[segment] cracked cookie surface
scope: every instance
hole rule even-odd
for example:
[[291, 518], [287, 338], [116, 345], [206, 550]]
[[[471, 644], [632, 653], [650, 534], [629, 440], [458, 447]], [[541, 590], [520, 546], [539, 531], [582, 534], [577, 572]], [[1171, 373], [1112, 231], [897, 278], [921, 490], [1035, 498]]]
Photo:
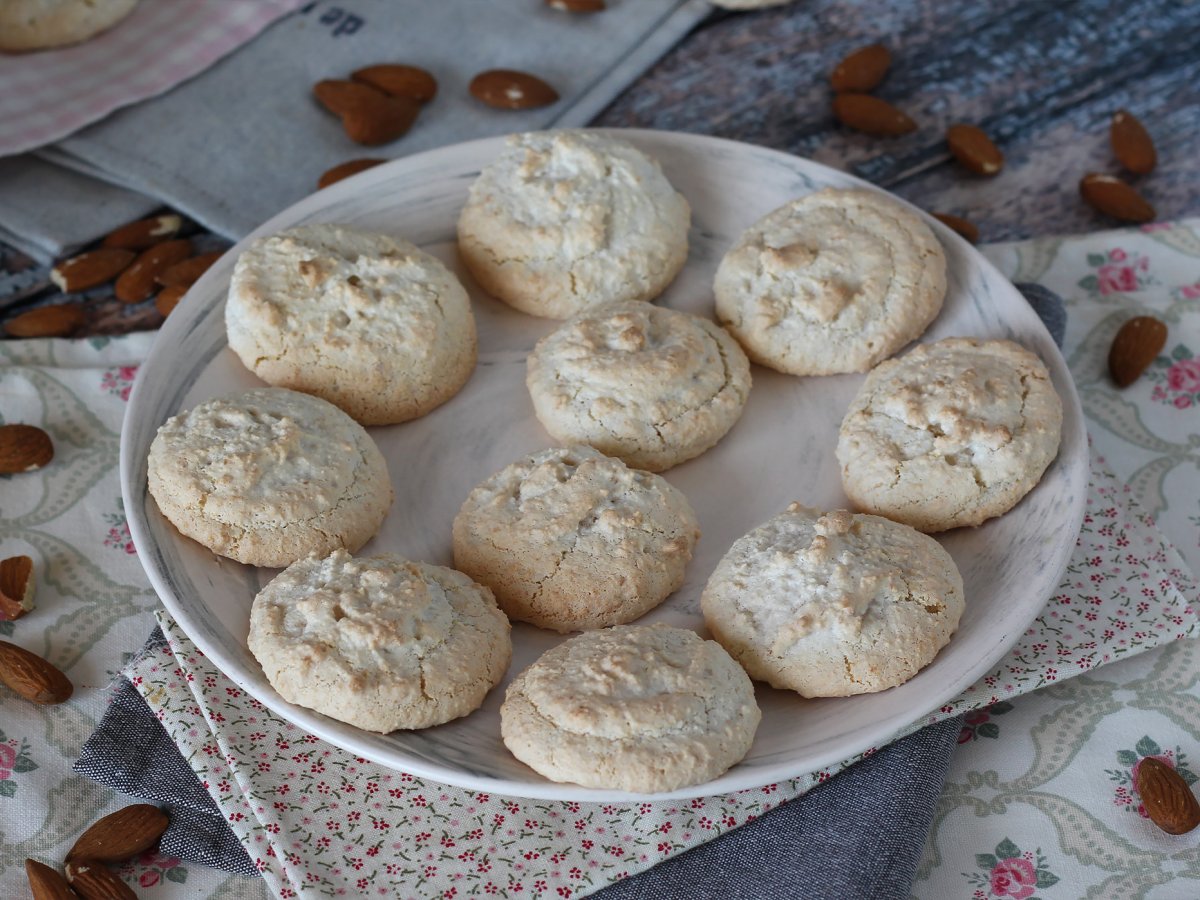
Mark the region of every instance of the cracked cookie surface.
[[657, 606], [683, 583], [685, 570], [700, 534], [696, 517], [685, 496], [662, 477], [634, 469], [587, 446], [542, 450], [508, 466], [473, 489], [453, 522], [454, 566], [492, 589], [502, 610], [511, 618], [561, 632], [593, 629], [630, 622]]
[[749, 362], [737, 343], [723, 330], [707, 319], [644, 303], [624, 303], [575, 318], [541, 340], [527, 359], [527, 383], [538, 420], [554, 438], [566, 444], [585, 443], [638, 469], [661, 471], [699, 455], [717, 443], [739, 419], [751, 386]]
[[636, 792], [661, 792], [713, 779], [743, 758], [750, 747], [761, 716], [748, 675], [719, 645], [685, 629], [658, 624], [625, 626], [585, 633], [546, 652], [510, 684], [501, 711], [501, 733], [505, 744], [517, 758], [552, 781]]
[[395, 555], [355, 558], [341, 549], [325, 558], [313, 557], [298, 561], [277, 576], [255, 597], [250, 616], [249, 646], [273, 687], [287, 700], [364, 729], [381, 733], [434, 726], [473, 712], [504, 675], [511, 657], [510, 625], [487, 589], [453, 569], [408, 561]]
[[858, 508], [931, 532], [980, 523], [1008, 511], [1035, 487], [1057, 454], [1061, 435], [1062, 404], [1042, 360], [1013, 341], [950, 338], [916, 347], [905, 356], [882, 363], [870, 373], [841, 423], [837, 450], [845, 491]]
[[792, 375], [818, 375], [865, 371], [921, 335], [941, 309], [946, 293], [946, 260], [938, 239], [917, 215], [887, 196], [863, 190], [825, 189], [785, 204], [751, 226], [721, 261], [714, 282], [717, 318], [736, 338], [754, 362]]
[[161, 511], [180, 532], [221, 555], [255, 566], [283, 567], [312, 553], [327, 554], [337, 548], [357, 550], [378, 531], [394, 496], [385, 461], [370, 435], [348, 415], [320, 398], [284, 389], [262, 388], [206, 401], [168, 420], [158, 430], [148, 455], [148, 486]]
[[564, 130], [513, 135], [499, 158], [481, 172], [458, 219], [459, 255], [484, 290], [524, 313], [554, 318], [566, 318], [586, 310], [626, 300], [652, 300], [668, 286], [686, 261], [690, 209], [686, 200], [669, 184], [658, 163], [623, 140], [592, 132]]
[[396, 423], [419, 417], [453, 397], [471, 376], [477, 356], [476, 330], [467, 291], [443, 263], [410, 243], [390, 236], [329, 225], [308, 225], [256, 240], [238, 259], [231, 280], [225, 315], [229, 344], [248, 368], [269, 384], [310, 393], [334, 403], [365, 426]]
[[714, 636], [752, 677], [808, 697], [846, 696], [882, 690], [906, 682], [934, 658], [956, 629], [964, 607], [963, 581], [952, 558], [938, 542], [908, 526], [879, 517], [839, 510], [826, 513], [794, 503], [784, 512], [736, 541], [717, 566], [702, 595], [701, 603], [706, 623]]

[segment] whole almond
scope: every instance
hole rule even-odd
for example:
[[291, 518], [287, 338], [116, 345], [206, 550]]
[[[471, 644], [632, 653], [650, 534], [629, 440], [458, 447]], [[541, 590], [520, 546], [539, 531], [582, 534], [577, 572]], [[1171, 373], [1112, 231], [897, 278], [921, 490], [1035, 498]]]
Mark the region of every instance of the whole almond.
[[351, 139], [360, 144], [375, 145], [391, 142], [407, 132], [419, 114], [420, 104], [408, 98], [390, 96], [367, 84], [353, 81], [325, 80], [314, 86], [314, 94], [326, 108], [341, 118], [344, 130]]
[[223, 251], [214, 251], [194, 256], [172, 265], [159, 273], [156, 279], [159, 285], [166, 287], [189, 287], [196, 281], [223, 255]]
[[536, 76], [521, 71], [505, 69], [494, 69], [479, 73], [469, 83], [469, 92], [477, 99], [494, 108], [521, 110], [548, 106], [558, 101], [560, 95], [551, 85]]
[[1162, 830], [1173, 835], [1180, 835], [1191, 831], [1200, 825], [1200, 804], [1188, 784], [1175, 769], [1152, 757], [1145, 757], [1139, 762], [1135, 787], [1141, 796], [1147, 815]]
[[22, 555], [7, 558], [0, 562], [0, 620], [14, 620], [26, 614], [34, 608], [35, 581], [32, 558]]
[[961, 164], [975, 173], [985, 175], [995, 175], [1003, 168], [1004, 156], [983, 130], [973, 125], [960, 123], [950, 126], [947, 131], [946, 139], [952, 154]]
[[1167, 335], [1167, 326], [1158, 319], [1148, 316], [1137, 316], [1126, 321], [1118, 331], [1110, 348], [1108, 359], [1109, 372], [1117, 386], [1123, 388], [1135, 382], [1165, 346]]
[[0, 424], [0, 474], [13, 474], [36, 470], [46, 465], [54, 458], [54, 448], [50, 436], [43, 430], [35, 426], [24, 424]]
[[40, 862], [26, 858], [25, 863], [25, 868], [31, 891], [33, 900], [78, 900], [78, 896], [71, 888], [62, 874]]
[[1134, 188], [1114, 176], [1097, 173], [1089, 173], [1081, 179], [1079, 189], [1084, 200], [1094, 208], [1103, 213], [1119, 220], [1137, 223], [1149, 222], [1155, 218], [1155, 209]]
[[86, 320], [86, 315], [82, 306], [72, 303], [42, 306], [32, 309], [11, 318], [4, 325], [6, 333], [11, 337], [22, 338], [55, 337], [66, 337], [78, 330]]
[[135, 254], [131, 250], [113, 247], [102, 247], [65, 260], [53, 267], [50, 273], [50, 280], [66, 293], [82, 291], [103, 284], [116, 278], [135, 258]]
[[154, 304], [156, 309], [164, 319], [168, 317], [189, 289], [185, 285], [173, 285], [161, 289], [155, 298]]
[[78, 839], [67, 854], [67, 859], [89, 859], [109, 863], [125, 861], [147, 850], [155, 845], [169, 824], [170, 819], [158, 806], [142, 803], [127, 806], [97, 820]]
[[73, 889], [85, 900], [137, 900], [137, 894], [117, 876], [101, 863], [94, 860], [79, 859], [67, 861], [64, 868], [67, 880]]
[[64, 702], [73, 694], [73, 685], [61, 671], [41, 657], [9, 642], [0, 641], [0, 679], [19, 695], [38, 704], [52, 705]]
[[118, 300], [126, 304], [138, 303], [148, 299], [154, 292], [158, 276], [174, 265], [192, 256], [192, 248], [189, 239], [177, 239], [158, 244], [143, 251], [135, 260], [118, 278], [114, 286], [114, 294]]
[[545, 0], [546, 5], [557, 10], [574, 13], [592, 13], [603, 11], [606, 7], [605, 0]]
[[891, 54], [884, 45], [876, 43], [854, 50], [843, 58], [834, 69], [830, 77], [832, 87], [835, 92], [869, 92], [881, 83], [891, 64]]
[[979, 231], [976, 225], [964, 218], [951, 214], [934, 212], [930, 214], [949, 227], [973, 245], [979, 241]]
[[322, 189], [350, 176], [374, 167], [388, 160], [377, 158], [360, 158], [344, 162], [325, 171], [318, 180], [318, 189]]
[[381, 64], [361, 68], [351, 74], [351, 80], [370, 85], [391, 96], [410, 99], [425, 104], [432, 100], [437, 92], [437, 81], [431, 73], [419, 67], [396, 64]]
[[174, 214], [165, 214], [136, 221], [116, 229], [108, 234], [102, 241], [103, 246], [139, 251], [175, 237], [182, 228], [182, 217]]
[[1121, 164], [1128, 170], [1136, 174], [1147, 174], [1155, 168], [1157, 160], [1156, 148], [1149, 134], [1139, 120], [1129, 112], [1123, 109], [1114, 113], [1110, 127], [1110, 140], [1114, 153]]
[[833, 111], [835, 116], [842, 124], [859, 131], [882, 136], [896, 136], [906, 134], [916, 129], [916, 123], [903, 112], [885, 101], [870, 95], [858, 93], [840, 93], [833, 98]]

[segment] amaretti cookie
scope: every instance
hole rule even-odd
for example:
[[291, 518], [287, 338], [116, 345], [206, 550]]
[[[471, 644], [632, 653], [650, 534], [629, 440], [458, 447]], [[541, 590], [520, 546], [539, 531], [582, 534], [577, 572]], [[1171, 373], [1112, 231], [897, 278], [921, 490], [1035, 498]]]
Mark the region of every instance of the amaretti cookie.
[[206, 401], [162, 424], [151, 446], [148, 459], [148, 487], [161, 512], [179, 531], [221, 555], [256, 566], [282, 567], [313, 553], [325, 555], [338, 548], [356, 551], [377, 533], [394, 496], [384, 458], [367, 432], [341, 410], [320, 398], [284, 389], [263, 388]]
[[711, 633], [754, 678], [807, 697], [835, 697], [878, 691], [904, 683], [931, 661], [955, 631], [964, 608], [963, 582], [952, 558], [937, 541], [905, 525], [887, 519], [840, 510], [826, 513], [796, 504], [735, 542], [716, 568], [702, 595], [702, 610]]
[[825, 189], [787, 203], [750, 227], [721, 261], [714, 282], [717, 318], [736, 337], [753, 362], [793, 375], [817, 375], [865, 371], [922, 334], [941, 309], [946, 291], [946, 261], [939, 241], [918, 215], [883, 194], [862, 190]]
[[511, 657], [510, 626], [486, 587], [449, 568], [413, 562], [391, 555], [357, 558], [340, 549], [325, 558], [313, 557], [295, 562], [264, 587], [252, 603], [248, 644], [272, 685], [284, 699], [372, 732], [431, 727], [471, 713], [504, 675]]
[[659, 476], [634, 469], [587, 446], [543, 450], [512, 464], [473, 489], [453, 522], [454, 566], [491, 588], [501, 608], [511, 618], [561, 632], [593, 629], [630, 622], [654, 608], [683, 583], [684, 571], [700, 533], [696, 517], [683, 493]]
[[484, 169], [473, 185], [457, 224], [460, 257], [484, 290], [521, 311], [538, 316], [566, 318], [583, 311], [626, 300], [650, 300], [662, 293], [686, 261], [690, 209], [686, 200], [669, 184], [658, 163], [625, 141], [601, 133], [584, 131], [549, 131], [511, 136], [499, 159]]
[[468, 296], [458, 279], [437, 259], [405, 241], [390, 236], [331, 225], [307, 225], [257, 240], [238, 259], [232, 276], [225, 313], [229, 344], [246, 366], [269, 384], [311, 393], [337, 405], [365, 426], [398, 423], [421, 416], [454, 396], [471, 376], [476, 360], [476, 330]]
[[4, 0], [0, 5], [0, 51], [31, 51], [53, 48], [77, 43], [87, 40], [112, 27], [127, 17], [136, 7], [138, 0]]
[[718, 442], [740, 417], [751, 386], [749, 362], [735, 341], [712, 321], [674, 310], [636, 302], [613, 306], [577, 317], [542, 339], [527, 359], [527, 383], [538, 420], [555, 439], [565, 444], [585, 443], [636, 468], [659, 472], [700, 454]]
[[951, 338], [918, 346], [905, 356], [879, 364], [868, 376], [841, 423], [837, 451], [845, 492], [860, 509], [905, 523], [928, 533], [978, 523], [1007, 512], [1036, 485], [1059, 450], [1063, 408], [1044, 363], [1034, 354], [1011, 341]]
[[516, 757], [550, 780], [641, 793], [668, 791], [711, 780], [743, 758], [751, 746], [761, 716], [749, 677], [720, 646], [690, 631], [658, 624], [646, 626], [623, 626], [581, 634], [546, 652], [510, 684], [501, 711], [501, 733], [505, 744]]

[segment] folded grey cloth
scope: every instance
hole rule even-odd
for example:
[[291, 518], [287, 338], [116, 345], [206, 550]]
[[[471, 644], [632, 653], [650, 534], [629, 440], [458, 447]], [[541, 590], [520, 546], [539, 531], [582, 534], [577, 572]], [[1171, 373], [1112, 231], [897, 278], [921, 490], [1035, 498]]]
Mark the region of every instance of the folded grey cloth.
[[[430, 2], [423, 0], [339, 0], [308, 4], [202, 74], [158, 98], [125, 109], [39, 153], [45, 159], [159, 199], [226, 237], [238, 238], [284, 208], [312, 192], [321, 173], [339, 162], [363, 156], [395, 157], [471, 139], [517, 131], [586, 124], [621, 91], [712, 10], [707, 0], [644, 0], [616, 3], [600, 14], [568, 14], [542, 3]], [[337, 120], [314, 102], [311, 89], [318, 80], [344, 78], [365, 64], [400, 62], [428, 68], [440, 83], [437, 97], [423, 109], [410, 133], [395, 142], [375, 149], [350, 142]], [[466, 86], [475, 74], [491, 68], [513, 68], [537, 74], [556, 88], [562, 98], [552, 106], [526, 111], [495, 110], [470, 97]], [[0, 225], [17, 234], [28, 228], [26, 221], [11, 212]]]
[[38, 262], [46, 264], [122, 224], [142, 217], [163, 204], [152, 198], [50, 163], [31, 154], [0, 158], [0, 240], [22, 251]]

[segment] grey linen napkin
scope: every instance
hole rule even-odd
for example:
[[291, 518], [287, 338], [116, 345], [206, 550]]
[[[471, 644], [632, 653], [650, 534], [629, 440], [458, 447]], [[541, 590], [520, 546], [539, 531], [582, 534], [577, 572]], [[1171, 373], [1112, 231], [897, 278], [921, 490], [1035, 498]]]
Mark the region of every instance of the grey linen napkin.
[[62, 167], [29, 154], [0, 158], [0, 240], [22, 251], [38, 262], [48, 264], [56, 258], [119, 226], [144, 216], [162, 204], [157, 200]]
[[[222, 235], [236, 239], [314, 190], [320, 173], [340, 162], [363, 156], [390, 158], [475, 138], [550, 127], [584, 125], [712, 10], [707, 0], [620, 0], [598, 15], [568, 14], [540, 2], [502, 3], [479, 0], [433, 3], [422, 0], [323, 0], [303, 7], [200, 75], [160, 97], [120, 110], [101, 122], [39, 152], [44, 159], [159, 199]], [[424, 108], [410, 132], [392, 144], [369, 149], [350, 142], [336, 119], [316, 104], [311, 87], [320, 79], [343, 78], [366, 64], [400, 62], [428, 68], [439, 81], [438, 96]], [[492, 110], [469, 95], [467, 87], [473, 75], [490, 68], [516, 68], [542, 77], [557, 89], [562, 99], [549, 107], [524, 111]], [[27, 224], [12, 213], [0, 225], [18, 234]]]
[[[715, 840], [599, 892], [602, 900], [674, 900], [679, 897], [768, 900], [779, 898], [888, 900], [907, 898], [961, 725], [960, 717], [934, 724], [886, 746], [808, 793]], [[161, 843], [162, 850], [182, 859], [240, 874], [254, 875], [258, 872], [169, 736], [130, 682], [120, 678], [114, 700], [74, 766], [75, 771], [126, 794], [167, 805], [172, 821]], [[1017, 284], [1060, 347], [1067, 317], [1061, 297], [1038, 284]], [[156, 627], [141, 653], [158, 653], [167, 642]]]

